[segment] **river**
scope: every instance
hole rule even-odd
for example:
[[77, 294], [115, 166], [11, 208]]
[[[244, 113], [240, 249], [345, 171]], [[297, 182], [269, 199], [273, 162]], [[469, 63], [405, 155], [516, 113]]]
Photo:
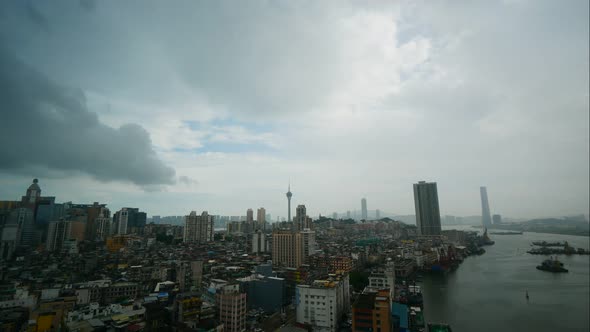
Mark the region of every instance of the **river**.
[[[427, 322], [445, 322], [451, 325], [454, 332], [543, 331], [550, 332], [561, 331], [589, 331], [590, 289], [590, 256], [582, 255], [558, 256], [570, 273], [557, 274], [536, 270], [536, 266], [549, 256], [531, 255], [526, 253], [532, 241], [542, 240], [551, 241], [568, 241], [571, 246], [588, 249], [590, 238], [586, 237], [525, 232], [523, 235], [490, 235], [495, 245], [485, 247], [486, 253], [480, 256], [468, 257], [455, 271], [443, 276], [424, 276], [422, 283], [425, 317]], [[448, 226], [443, 229], [477, 230], [463, 226]], [[527, 301], [524, 294], [527, 290], [531, 299]]]

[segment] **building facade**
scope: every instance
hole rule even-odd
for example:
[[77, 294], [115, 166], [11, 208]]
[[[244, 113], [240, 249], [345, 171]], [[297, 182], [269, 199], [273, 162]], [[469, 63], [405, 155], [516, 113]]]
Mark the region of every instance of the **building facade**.
[[339, 324], [342, 320], [343, 315], [348, 311], [350, 304], [348, 275], [333, 277], [324, 280], [316, 280], [310, 285], [298, 285], [296, 289], [295, 303], [296, 305], [296, 322], [309, 327], [314, 331], [334, 332], [338, 330]]
[[201, 215], [197, 215], [196, 211], [192, 211], [189, 215], [185, 217], [185, 224], [183, 238], [184, 243], [205, 243], [213, 241], [214, 227], [214, 217], [208, 214], [207, 211], [203, 211]]
[[424, 236], [431, 235], [441, 235], [441, 224], [437, 188], [436, 182], [428, 183], [424, 181], [420, 181], [419, 183], [413, 185], [414, 189], [414, 195], [416, 219], [419, 234]]

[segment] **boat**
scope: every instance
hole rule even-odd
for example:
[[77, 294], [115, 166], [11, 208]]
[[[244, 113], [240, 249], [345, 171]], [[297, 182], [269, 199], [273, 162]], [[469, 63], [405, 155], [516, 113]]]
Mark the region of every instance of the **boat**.
[[539, 270], [557, 273], [564, 273], [569, 272], [568, 270], [564, 268], [564, 264], [560, 262], [555, 258], [551, 259], [549, 259], [542, 262], [542, 264], [536, 267]]
[[533, 244], [533, 245], [545, 247], [562, 247], [567, 245], [567, 242], [561, 243], [563, 242], [555, 242], [539, 241], [535, 241], [531, 243]]
[[521, 235], [524, 233], [521, 231], [517, 232], [490, 232], [491, 235]]

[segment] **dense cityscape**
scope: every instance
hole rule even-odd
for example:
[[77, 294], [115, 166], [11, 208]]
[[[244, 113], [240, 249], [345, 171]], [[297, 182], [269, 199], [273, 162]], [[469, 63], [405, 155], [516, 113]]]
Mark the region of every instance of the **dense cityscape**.
[[590, 61], [590, 0], [391, 1], [162, 0], [4, 0], [0, 2], [0, 324], [0, 332], [518, 332], [590, 332]]
[[[457, 267], [465, 257], [486, 252], [481, 246], [491, 244], [489, 238], [458, 230], [442, 231], [436, 183], [417, 182], [414, 186], [417, 226], [386, 218], [367, 220], [367, 199], [361, 201], [362, 221], [321, 217], [313, 221], [307, 214], [305, 205], [298, 205], [291, 218], [291, 189], [286, 194], [287, 221], [268, 223], [265, 208], [247, 210], [244, 220], [231, 220], [225, 229], [216, 229], [216, 217], [205, 211], [187, 213], [183, 225], [147, 222], [147, 215], [138, 208], [124, 208], [112, 214], [106, 204], [57, 203], [55, 196], [43, 196], [38, 180], [34, 179], [20, 200], [0, 201], [1, 258], [0, 321], [2, 331], [233, 331], [339, 331], [424, 331], [427, 326], [423, 314], [422, 294], [415, 281], [421, 273], [444, 273]], [[446, 325], [432, 323], [430, 331], [446, 331]]]

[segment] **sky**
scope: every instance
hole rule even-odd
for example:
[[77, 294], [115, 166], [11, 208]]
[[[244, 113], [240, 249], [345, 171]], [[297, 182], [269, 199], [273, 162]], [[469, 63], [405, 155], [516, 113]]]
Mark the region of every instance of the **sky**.
[[584, 0], [560, 1], [258, 1], [27, 1], [7, 0], [0, 3], [0, 200], [19, 199], [33, 179], [38, 177], [43, 195], [56, 196], [58, 201], [107, 203], [113, 211], [125, 206], [138, 207], [150, 215], [186, 215], [192, 210], [224, 215], [244, 215], [247, 208], [265, 207], [274, 219], [287, 216], [285, 193], [290, 182], [294, 206], [305, 203], [309, 216], [360, 209], [360, 199], [366, 196], [369, 208], [400, 214], [414, 214], [412, 184], [421, 180], [437, 182], [441, 214], [480, 215], [479, 186], [487, 186], [492, 213], [521, 218], [589, 213], [589, 2]]

